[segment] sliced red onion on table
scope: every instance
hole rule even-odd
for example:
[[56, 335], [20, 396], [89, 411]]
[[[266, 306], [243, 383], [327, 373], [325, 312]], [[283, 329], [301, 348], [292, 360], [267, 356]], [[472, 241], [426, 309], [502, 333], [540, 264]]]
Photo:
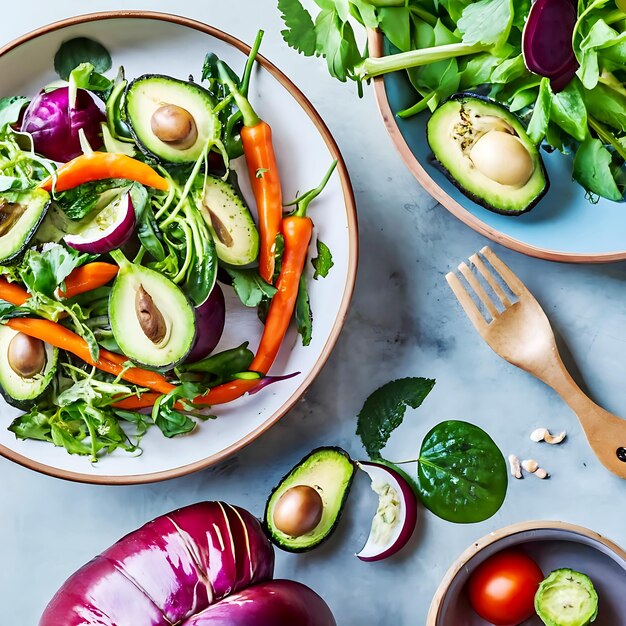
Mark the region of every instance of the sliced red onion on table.
[[103, 143], [100, 124], [107, 119], [88, 90], [78, 89], [74, 105], [70, 107], [68, 87], [62, 87], [52, 91], [39, 93], [31, 102], [26, 111], [22, 122], [21, 131], [29, 133], [33, 139], [35, 151], [47, 158], [59, 162], [66, 162], [82, 154], [79, 132], [82, 129], [91, 148], [95, 150], [99, 149]]
[[102, 254], [107, 253], [124, 245], [134, 232], [136, 222], [135, 213], [130, 193], [125, 193], [100, 211], [79, 233], [65, 236], [64, 240], [67, 245], [79, 251], [94, 254]]
[[522, 34], [522, 51], [525, 64], [529, 71], [544, 77], [550, 78], [553, 91], [557, 92], [565, 88], [573, 78], [579, 66], [574, 53], [572, 40], [574, 28], [577, 20], [577, 10], [573, 0], [536, 0], [532, 5]]
[[195, 342], [193, 347], [185, 362], [188, 363], [194, 363], [205, 358], [215, 349], [222, 335], [225, 323], [225, 319], [226, 313], [224, 296], [221, 287], [216, 283], [213, 288], [209, 297], [203, 304], [195, 309], [197, 333]]
[[400, 550], [409, 540], [416, 526], [418, 501], [416, 494], [404, 472], [383, 462], [373, 461], [369, 462], [357, 462], [357, 466], [369, 475], [372, 482], [372, 489], [379, 496], [379, 505], [372, 523], [370, 534], [363, 548], [356, 556], [363, 561], [378, 561], [391, 556]]

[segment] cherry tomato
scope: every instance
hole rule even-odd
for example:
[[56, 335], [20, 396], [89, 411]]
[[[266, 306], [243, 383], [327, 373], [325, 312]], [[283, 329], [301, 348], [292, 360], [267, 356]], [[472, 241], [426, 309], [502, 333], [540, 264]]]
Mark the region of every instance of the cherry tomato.
[[480, 617], [497, 626], [517, 626], [534, 614], [534, 596], [544, 576], [537, 564], [529, 557], [520, 551], [512, 549], [500, 552], [490, 557], [476, 568], [469, 578], [469, 596], [472, 607]]

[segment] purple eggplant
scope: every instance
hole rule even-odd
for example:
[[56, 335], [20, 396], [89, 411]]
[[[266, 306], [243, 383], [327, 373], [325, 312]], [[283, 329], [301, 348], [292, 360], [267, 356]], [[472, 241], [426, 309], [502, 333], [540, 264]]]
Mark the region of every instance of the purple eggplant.
[[245, 510], [220, 502], [204, 502], [177, 510], [157, 518], [123, 538], [70, 577], [56, 594], [40, 619], [39, 626], [196, 626], [292, 626], [336, 626], [330, 610], [321, 598], [305, 586], [288, 581], [273, 581], [274, 552], [257, 519]]
[[207, 357], [215, 348], [219, 342], [224, 329], [226, 312], [223, 291], [216, 282], [209, 297], [204, 303], [195, 309], [197, 331], [195, 343], [189, 355], [185, 360], [186, 363], [194, 363]]

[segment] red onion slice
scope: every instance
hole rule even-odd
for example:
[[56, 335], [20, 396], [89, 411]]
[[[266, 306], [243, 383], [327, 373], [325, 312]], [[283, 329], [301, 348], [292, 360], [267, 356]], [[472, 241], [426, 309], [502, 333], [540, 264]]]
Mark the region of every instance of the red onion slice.
[[104, 254], [120, 247], [126, 243], [134, 231], [136, 222], [134, 209], [130, 194], [127, 192], [102, 210], [77, 234], [64, 236], [64, 240], [67, 245], [79, 251], [94, 254]]
[[379, 507], [373, 520], [370, 534], [364, 546], [356, 556], [361, 560], [367, 562], [381, 560], [391, 556], [400, 550], [409, 540], [416, 526], [418, 500], [408, 478], [403, 476], [404, 472], [383, 462], [377, 461], [370, 462], [357, 462], [357, 466], [369, 475], [372, 482], [372, 488], [379, 496]]

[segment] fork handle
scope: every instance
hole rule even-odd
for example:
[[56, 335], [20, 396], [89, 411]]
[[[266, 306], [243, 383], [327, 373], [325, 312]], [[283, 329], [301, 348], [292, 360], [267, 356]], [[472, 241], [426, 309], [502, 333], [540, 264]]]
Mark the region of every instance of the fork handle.
[[626, 478], [626, 421], [605, 410], [590, 399], [576, 383], [557, 354], [557, 362], [545, 371], [542, 380], [556, 391], [578, 417], [584, 432], [594, 452], [603, 465], [612, 472], [622, 478]]

